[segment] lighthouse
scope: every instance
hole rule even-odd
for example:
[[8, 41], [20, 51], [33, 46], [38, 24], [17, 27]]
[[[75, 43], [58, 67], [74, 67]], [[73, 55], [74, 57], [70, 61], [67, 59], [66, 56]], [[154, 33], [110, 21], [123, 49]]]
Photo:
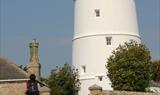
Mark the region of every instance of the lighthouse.
[[72, 57], [72, 63], [75, 68], [78, 69], [80, 78], [81, 86], [79, 93], [79, 95], [86, 95], [90, 94], [88, 88], [93, 85], [96, 84], [100, 86], [105, 90], [112, 90], [111, 83], [108, 77], [107, 76], [107, 70], [105, 66], [106, 64], [107, 66], [107, 59], [112, 53], [112, 51], [116, 49], [120, 44], [123, 45], [125, 41], [126, 42], [132, 40], [139, 42], [140, 42], [140, 36], [139, 36], [137, 20], [136, 13], [135, 0], [74, 0], [74, 34], [73, 38]]

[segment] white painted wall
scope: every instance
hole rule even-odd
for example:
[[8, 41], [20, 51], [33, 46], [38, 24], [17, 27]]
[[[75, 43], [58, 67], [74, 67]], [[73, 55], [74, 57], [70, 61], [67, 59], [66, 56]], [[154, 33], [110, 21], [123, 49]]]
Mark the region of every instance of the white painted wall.
[[[91, 85], [96, 84], [102, 87], [106, 90], [112, 90], [109, 79], [106, 75], [107, 72], [105, 66], [107, 63], [107, 59], [111, 54], [111, 52], [121, 44], [132, 39], [133, 40], [140, 42], [140, 39], [138, 31], [136, 14], [134, 0], [75, 0], [75, 16], [73, 44], [72, 59], [72, 63], [79, 71], [81, 83], [81, 89], [79, 93], [79, 95], [88, 95], [89, 91], [88, 89]], [[106, 37], [112, 37], [112, 45], [107, 45], [106, 42]], [[96, 17], [95, 9], [99, 9], [100, 11], [100, 17]], [[83, 66], [87, 67], [86, 68], [86, 72], [84, 74], [82, 67]], [[98, 78], [98, 76], [102, 76], [104, 80], [100, 81]]]
[[[134, 0], [75, 0], [75, 15], [74, 38], [77, 38], [82, 36], [100, 34], [126, 34], [139, 35], [138, 32], [137, 23], [137, 19], [136, 15], [135, 8]], [[100, 17], [95, 17], [95, 9], [100, 9]]]

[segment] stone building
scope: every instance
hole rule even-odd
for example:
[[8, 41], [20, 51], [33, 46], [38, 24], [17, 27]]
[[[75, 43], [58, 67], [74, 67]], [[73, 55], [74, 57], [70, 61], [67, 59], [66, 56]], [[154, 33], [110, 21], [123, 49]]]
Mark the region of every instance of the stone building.
[[[27, 67], [27, 72], [26, 72], [18, 67], [18, 66], [13, 63], [1, 55], [0, 56], [0, 95], [25, 95], [26, 89], [26, 83], [29, 79], [30, 74], [35, 74], [37, 78], [37, 80], [40, 80], [40, 66], [38, 56], [38, 42], [37, 44], [36, 40], [33, 40], [30, 44], [30, 62]], [[40, 91], [40, 95], [51, 95], [49, 94], [50, 90], [48, 87], [44, 86], [42, 87], [38, 85]]]
[[35, 74], [38, 81], [39, 79], [40, 81], [41, 71], [41, 64], [39, 62], [38, 51], [39, 43], [35, 40], [37, 39], [33, 39], [31, 43], [29, 43], [30, 52], [30, 56], [29, 63], [27, 67], [27, 72], [30, 74]]

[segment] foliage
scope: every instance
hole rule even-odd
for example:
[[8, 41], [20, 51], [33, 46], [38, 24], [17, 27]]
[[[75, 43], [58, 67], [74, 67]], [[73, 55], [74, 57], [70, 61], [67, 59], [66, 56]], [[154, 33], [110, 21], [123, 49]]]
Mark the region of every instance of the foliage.
[[153, 61], [152, 64], [151, 73], [152, 71], [152, 78], [151, 76], [152, 80], [154, 80], [156, 82], [160, 83], [160, 60], [156, 61]]
[[117, 49], [113, 51], [113, 53], [108, 59], [108, 65], [106, 66], [108, 70], [108, 76], [110, 79], [111, 80], [113, 89], [116, 90], [134, 91], [145, 91], [145, 88], [148, 87], [150, 78], [150, 67], [151, 63], [150, 59], [150, 54], [149, 50], [146, 46], [142, 44], [138, 44], [138, 43], [134, 41], [129, 41], [131, 42], [127, 42], [123, 45], [120, 45]]
[[48, 79], [44, 77], [40, 77], [40, 81], [42, 82], [46, 82], [47, 80]]
[[27, 66], [20, 65], [19, 67], [18, 65], [19, 68], [25, 71], [27, 71]]
[[49, 77], [47, 81], [47, 83], [51, 89], [51, 95], [76, 95], [76, 94], [79, 89], [80, 83], [78, 77], [79, 77], [78, 75], [78, 71], [71, 68], [68, 64], [63, 64], [65, 65], [61, 68], [58, 68], [51, 71], [51, 75]]

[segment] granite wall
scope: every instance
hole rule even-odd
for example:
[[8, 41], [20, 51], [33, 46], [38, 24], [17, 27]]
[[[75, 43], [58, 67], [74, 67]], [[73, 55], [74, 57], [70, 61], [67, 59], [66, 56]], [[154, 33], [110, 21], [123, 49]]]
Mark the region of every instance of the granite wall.
[[156, 93], [142, 92], [137, 92], [123, 91], [106, 91], [101, 89], [103, 88], [99, 86], [95, 84], [96, 85], [94, 85], [90, 87], [89, 86], [90, 94], [88, 95], [160, 95], [160, 93]]
[[[26, 82], [24, 81], [13, 81], [15, 82], [11, 81], [13, 82], [0, 82], [0, 95], [25, 95], [26, 87]], [[49, 89], [46, 87], [41, 87], [39, 88], [40, 90], [40, 95], [51, 95], [49, 93]]]

